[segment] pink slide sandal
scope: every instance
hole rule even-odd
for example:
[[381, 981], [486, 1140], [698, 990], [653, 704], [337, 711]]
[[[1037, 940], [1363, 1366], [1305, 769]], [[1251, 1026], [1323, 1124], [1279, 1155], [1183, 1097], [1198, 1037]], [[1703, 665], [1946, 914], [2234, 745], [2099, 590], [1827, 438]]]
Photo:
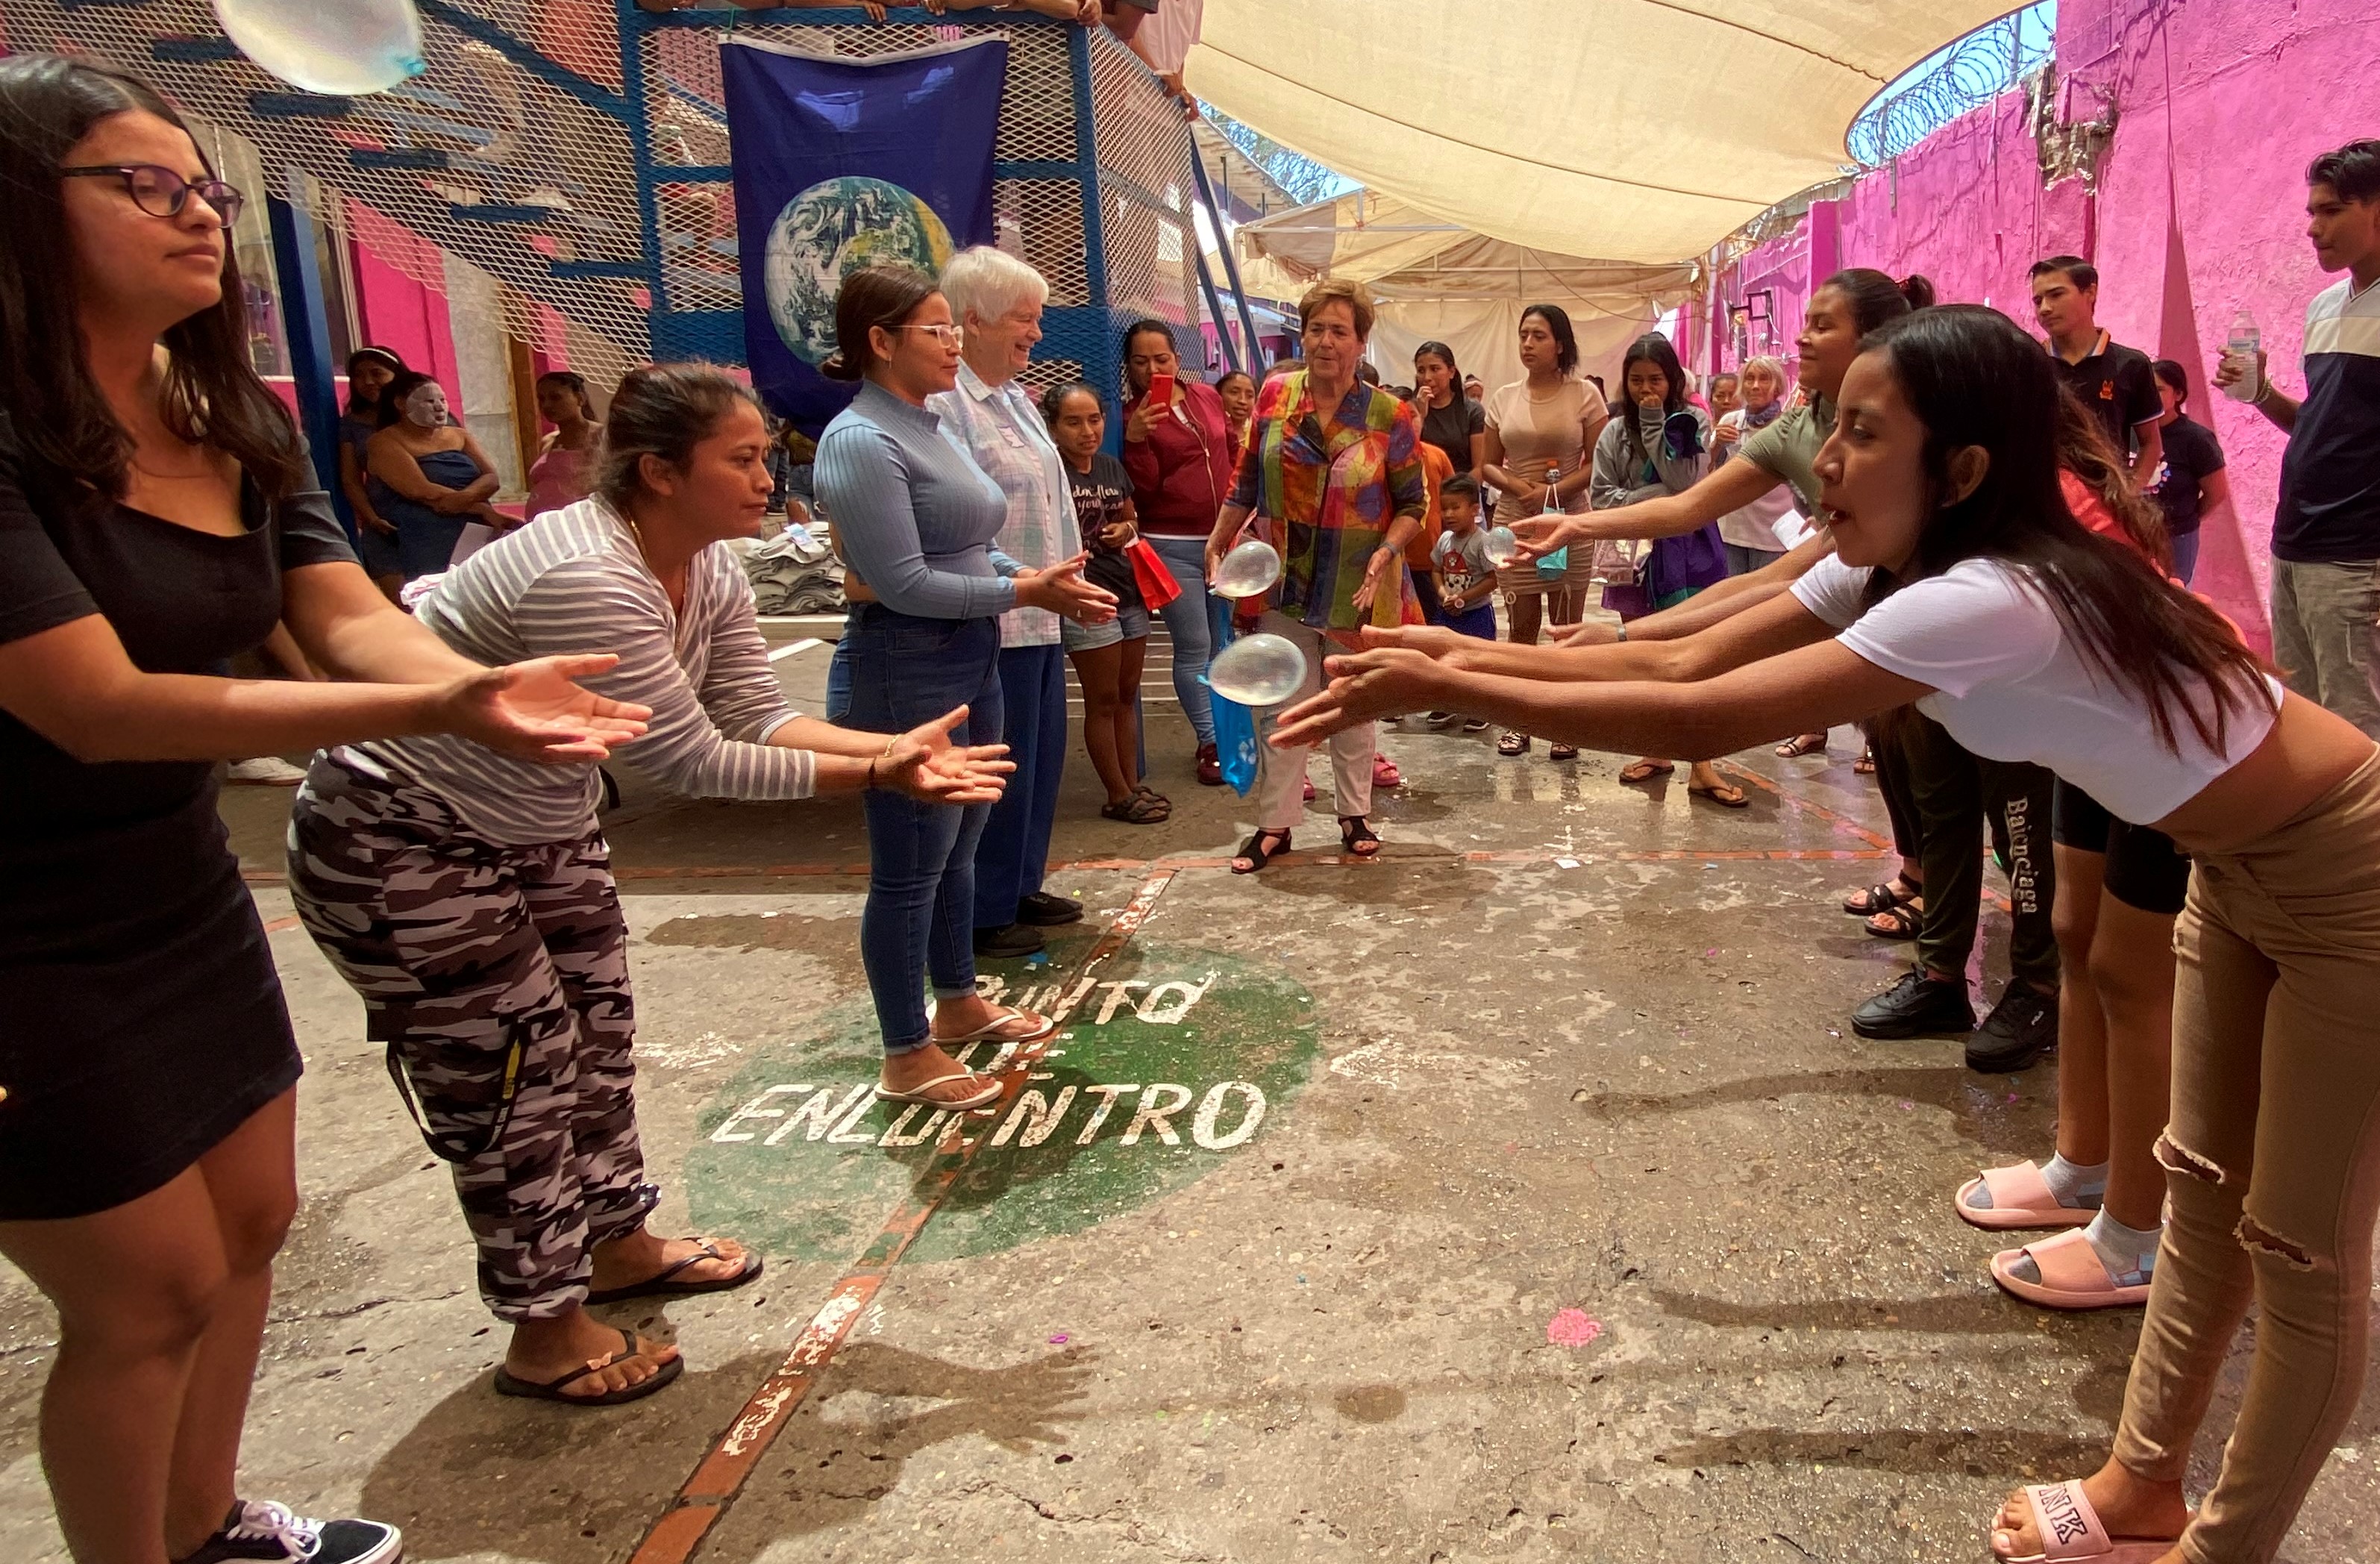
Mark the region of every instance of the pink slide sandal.
[[[1989, 1231], [2051, 1229], [2085, 1225], [2097, 1214], [2094, 1209], [2062, 1206], [2044, 1178], [2038, 1165], [2030, 1161], [1987, 1170], [1960, 1188], [1954, 1201], [1958, 1216], [1973, 1225]], [[1991, 1207], [1979, 1210], [1969, 1204], [1969, 1194], [1979, 1188], [1990, 1194]]]
[[[1995, 1281], [2016, 1297], [2041, 1306], [2070, 1312], [2145, 1304], [2150, 1291], [2149, 1283], [2121, 1284], [2111, 1278], [2103, 1261], [2082, 1231], [2069, 1231], [2022, 1248], [1996, 1254], [1989, 1267]], [[2020, 1256], [2030, 1254], [2042, 1278], [2037, 1283], [2015, 1275], [2010, 1267]]]
[[2056, 1485], [2031, 1485], [2023, 1489], [2044, 1545], [2044, 1552], [2001, 1558], [1998, 1564], [2152, 1564], [2172, 1549], [2176, 1539], [2111, 1539], [2085, 1496], [2080, 1480]]

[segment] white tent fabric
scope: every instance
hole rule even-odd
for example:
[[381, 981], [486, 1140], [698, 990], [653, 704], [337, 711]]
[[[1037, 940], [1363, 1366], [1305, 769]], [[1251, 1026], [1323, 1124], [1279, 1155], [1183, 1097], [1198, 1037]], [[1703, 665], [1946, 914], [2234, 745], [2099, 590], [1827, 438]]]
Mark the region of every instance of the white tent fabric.
[[1531, 302], [1557, 303], [1570, 315], [1581, 347], [1582, 370], [1611, 382], [1625, 346], [1690, 293], [1694, 267], [1599, 261], [1514, 246], [1432, 218], [1407, 201], [1369, 191], [1358, 191], [1237, 227], [1244, 278], [1252, 291], [1293, 300], [1316, 278], [1331, 275], [1365, 282], [1380, 303], [1370, 356], [1390, 383], [1408, 381], [1412, 353], [1424, 341], [1440, 340], [1456, 352], [1458, 366], [1492, 387], [1522, 377], [1516, 338], [1520, 315]]
[[1541, 250], [1665, 263], [1698, 255], [1770, 205], [1842, 172], [1848, 125], [1878, 90], [1929, 53], [2010, 8], [2008, 0], [1206, 0], [1202, 35], [1185, 67], [1190, 87], [1226, 114], [1373, 188], [1485, 235]]

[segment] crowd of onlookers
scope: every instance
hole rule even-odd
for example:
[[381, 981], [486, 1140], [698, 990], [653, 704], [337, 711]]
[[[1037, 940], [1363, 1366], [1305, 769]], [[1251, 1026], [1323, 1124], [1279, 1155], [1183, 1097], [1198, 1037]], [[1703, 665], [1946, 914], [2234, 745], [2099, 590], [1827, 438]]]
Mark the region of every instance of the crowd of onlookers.
[[[2301, 400], [2242, 349], [2210, 378], [2289, 434], [2273, 540], [2275, 674], [2189, 583], [2203, 520], [2228, 497], [2188, 365], [2151, 361], [2096, 325], [2099, 275], [2072, 254], [2032, 268], [2037, 339], [2000, 314], [1861, 267], [1828, 276], [1810, 297], [1792, 370], [1758, 357], [1699, 385], [1658, 333], [1627, 348], [1607, 397], [1554, 304], [1520, 315], [1521, 380], [1477, 388], [1441, 343], [1419, 350], [1410, 389], [1378, 384], [1368, 290], [1326, 278], [1301, 298], [1298, 358], [1204, 385], [1161, 321], [1127, 329], [1121, 408], [1081, 383], [1027, 390], [1047, 284], [998, 249], [966, 249], [939, 276], [874, 266], [843, 279], [827, 373], [855, 393], [808, 452], [808, 511], [842, 556], [848, 610], [821, 718], [787, 704], [737, 552], [790, 488], [786, 443], [747, 383], [710, 365], [639, 366], [596, 408], [576, 375], [548, 374], [524, 521], [438, 382], [376, 347], [355, 355], [338, 471], [358, 528], [350, 543], [283, 406], [254, 372], [229, 230], [242, 205], [169, 104], [134, 77], [78, 59], [0, 60], [0, 172], [26, 197], [0, 245], [0, 1249], [56, 1306], [61, 1339], [41, 1410], [42, 1462], [70, 1552], [95, 1564], [395, 1564], [395, 1527], [307, 1518], [238, 1492], [237, 1453], [280, 1247], [296, 1212], [298, 1048], [271, 951], [216, 809], [218, 759], [306, 754], [287, 841], [297, 915], [357, 996], [426, 1146], [450, 1167], [486, 1305], [507, 1328], [495, 1391], [574, 1407], [638, 1400], [681, 1376], [678, 1349], [595, 1317], [589, 1306], [747, 1286], [764, 1259], [727, 1236], [662, 1237], [638, 1131], [628, 932], [598, 814], [615, 751], [682, 794], [759, 801], [856, 794], [870, 854], [858, 942], [883, 1046], [874, 1097], [945, 1125], [1002, 1098], [1001, 1061], [1061, 1022], [978, 990], [978, 956], [1022, 956], [1084, 909], [1043, 885], [1067, 741], [1070, 662], [1109, 818], [1148, 826], [1173, 808], [1141, 764], [1138, 679], [1154, 623], [1168, 625], [1196, 782], [1242, 784], [1256, 818], [1231, 867], [1254, 875], [1293, 850], [1324, 746], [1342, 853], [1374, 857], [1381, 721], [1496, 730], [1499, 754], [1630, 752], [1622, 782], [1655, 786], [1683, 759], [1698, 804], [1743, 806], [1716, 758], [1771, 741], [1789, 762], [1861, 723], [1900, 864], [1843, 906], [1917, 958], [1852, 1024], [1874, 1039], [1959, 1033], [1981, 1072], [2062, 1055], [2054, 1153], [1969, 1180], [1949, 1203], [1973, 1225], [2052, 1233], [1992, 1259], [1994, 1280], [2044, 1308], [2148, 1308], [2113, 1455], [2089, 1478], [2024, 1489], [1994, 1523], [1998, 1558], [2261, 1564], [2274, 1557], [2362, 1388], [2380, 1121], [2380, 140], [2325, 153], [2306, 174], [2315, 260], [2348, 275], [2308, 307]], [[1212, 648], [1257, 629], [1300, 650], [1303, 684], [1279, 704], [1236, 711], [1198, 678]], [[2252, 1300], [2264, 1316], [2216, 1483], [2193, 1514], [2182, 1492], [2192, 1442]], [[2010, 977], [1980, 1024], [1967, 996], [1988, 839], [2008, 879]], [[1247, 540], [1277, 553], [1278, 580], [1255, 599], [1208, 591]], [[262, 653], [307, 675], [269, 681], [225, 671]], [[1265, 742], [1222, 753], [1224, 720], [1247, 719]]]

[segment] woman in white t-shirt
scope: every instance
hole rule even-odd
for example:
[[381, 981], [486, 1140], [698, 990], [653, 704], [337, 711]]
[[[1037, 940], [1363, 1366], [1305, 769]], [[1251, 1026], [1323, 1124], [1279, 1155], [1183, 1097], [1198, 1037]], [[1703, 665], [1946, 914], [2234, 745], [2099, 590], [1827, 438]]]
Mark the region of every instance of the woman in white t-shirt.
[[[1330, 661], [1329, 688], [1281, 717], [1276, 742], [1298, 746], [1387, 711], [1452, 709], [1609, 751], [1715, 756], [1791, 729], [1815, 730], [1913, 702], [1977, 755], [2047, 766], [2123, 819], [2166, 831], [2195, 862], [2177, 936], [2172, 1117], [2158, 1149], [2172, 1206], [2113, 1455], [2091, 1478], [2022, 1490], [1998, 1514], [1991, 1545], [1999, 1559], [2085, 1558], [2180, 1564], [2186, 1528], [2191, 1564], [2263, 1564], [2274, 1557], [2362, 1388], [2374, 1218], [2380, 1215], [2380, 748], [2341, 719], [2282, 689], [2213, 609], [2074, 520], [2057, 479], [2055, 370], [2034, 339], [1996, 310], [1957, 305], [1916, 312], [1872, 335], [1842, 382], [1839, 422], [1816, 459], [1821, 520], [1837, 549], [1782, 596], [1683, 641], [1542, 650], [1532, 656], [1421, 630], [1380, 635], [1377, 649]], [[2193, 1518], [2181, 1486], [2198, 1425], [2252, 1299], [2264, 1320], [2218, 1480]]]

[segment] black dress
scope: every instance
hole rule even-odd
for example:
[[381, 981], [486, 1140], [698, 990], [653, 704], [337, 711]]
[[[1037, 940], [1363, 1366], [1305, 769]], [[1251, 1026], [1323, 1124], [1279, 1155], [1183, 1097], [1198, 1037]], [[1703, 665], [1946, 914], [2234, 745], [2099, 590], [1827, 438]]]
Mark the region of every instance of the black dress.
[[[114, 1207], [162, 1186], [296, 1081], [301, 1065], [267, 943], [217, 813], [215, 768], [202, 761], [82, 763], [0, 709], [0, 1221], [69, 1218]], [[271, 506], [242, 479], [243, 537], [225, 538], [176, 525], [73, 486], [30, 477], [10, 420], [0, 413], [0, 645], [96, 613], [109, 621], [135, 665], [149, 673], [222, 673], [229, 658], [260, 648], [280, 618], [282, 571], [354, 557], [322, 492], [299, 493]]]

